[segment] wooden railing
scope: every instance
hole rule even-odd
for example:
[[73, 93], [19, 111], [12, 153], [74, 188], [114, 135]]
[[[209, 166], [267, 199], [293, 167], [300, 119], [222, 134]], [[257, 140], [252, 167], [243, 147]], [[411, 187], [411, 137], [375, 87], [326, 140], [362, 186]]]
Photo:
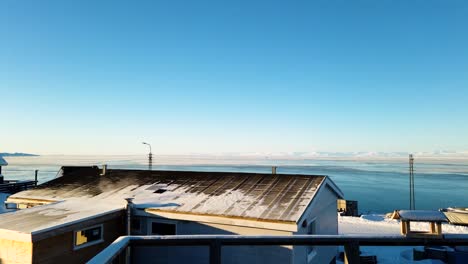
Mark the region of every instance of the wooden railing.
[[359, 251], [359, 246], [433, 246], [437, 245], [452, 246], [468, 246], [468, 235], [445, 235], [441, 238], [434, 237], [416, 238], [412, 238], [401, 236], [362, 236], [340, 235], [305, 235], [283, 236], [242, 236], [196, 235], [184, 236], [122, 236], [88, 262], [88, 264], [95, 264], [112, 263], [127, 259], [128, 247], [149, 246], [208, 246], [210, 250], [209, 253], [210, 264], [217, 264], [221, 263], [221, 250], [222, 246], [276, 246], [284, 245], [303, 246], [344, 246], [345, 252], [345, 263], [355, 264], [360, 262]]

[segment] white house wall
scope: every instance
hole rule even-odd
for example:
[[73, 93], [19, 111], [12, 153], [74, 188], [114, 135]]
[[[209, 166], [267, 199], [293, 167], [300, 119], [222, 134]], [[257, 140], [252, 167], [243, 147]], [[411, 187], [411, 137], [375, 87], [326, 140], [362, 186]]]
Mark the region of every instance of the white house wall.
[[[266, 263], [270, 264], [281, 263], [292, 263], [292, 247], [268, 246], [261, 247], [257, 246], [235, 246], [231, 247], [222, 247], [222, 264], [233, 264]], [[133, 258], [134, 263], [147, 263], [150, 259], [152, 263], [209, 263], [209, 252], [208, 247], [201, 246], [199, 247], [141, 247], [133, 249], [136, 251]], [[291, 235], [291, 232], [244, 227], [226, 225], [173, 220], [165, 219], [163, 220], [159, 219], [159, 221], [176, 223], [177, 235], [194, 235], [198, 234], [209, 235]], [[148, 221], [158, 221], [159, 218], [149, 218]], [[150, 224], [148, 223], [144, 231], [149, 230]]]
[[[336, 207], [338, 196], [330, 188], [326, 186], [326, 182], [324, 182], [324, 186], [322, 186], [313, 201], [306, 210], [300, 221], [298, 223], [298, 232], [293, 233], [303, 235], [308, 233], [308, 227], [303, 227], [302, 223], [306, 220], [308, 224], [315, 219], [316, 223], [316, 234], [321, 235], [334, 235], [338, 234], [338, 223]], [[337, 254], [337, 246], [322, 246], [317, 248], [315, 256], [311, 259], [309, 263], [328, 264]], [[293, 264], [301, 264], [308, 263], [307, 247], [295, 247], [293, 254]]]

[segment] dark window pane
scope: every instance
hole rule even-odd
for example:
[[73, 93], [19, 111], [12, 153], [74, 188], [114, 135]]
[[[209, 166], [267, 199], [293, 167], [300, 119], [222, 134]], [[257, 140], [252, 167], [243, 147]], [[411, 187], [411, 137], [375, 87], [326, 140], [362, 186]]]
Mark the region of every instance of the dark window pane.
[[152, 234], [155, 235], [175, 235], [176, 233], [176, 228], [175, 224], [171, 224], [154, 222], [152, 224]]
[[88, 238], [88, 242], [96, 241], [101, 239], [101, 227], [97, 227], [95, 228], [89, 229], [84, 231], [84, 235]]
[[75, 234], [75, 245], [78, 246], [92, 242], [101, 240], [102, 238], [102, 226], [97, 226], [99, 227], [95, 227], [78, 231]]
[[140, 231], [141, 225], [141, 219], [137, 218], [133, 218], [135, 219], [131, 219], [131, 229], [136, 231]]

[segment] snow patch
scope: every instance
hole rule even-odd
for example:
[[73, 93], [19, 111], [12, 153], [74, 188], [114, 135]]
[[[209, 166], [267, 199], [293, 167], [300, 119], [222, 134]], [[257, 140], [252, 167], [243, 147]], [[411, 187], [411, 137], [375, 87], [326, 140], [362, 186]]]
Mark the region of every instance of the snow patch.
[[[338, 216], [339, 234], [350, 235], [373, 235], [377, 236], [388, 235], [400, 235], [400, 221], [386, 218], [382, 215], [373, 214], [375, 215], [364, 215], [360, 217], [356, 217]], [[443, 263], [437, 260], [409, 261], [407, 260], [412, 258], [412, 249], [417, 248], [421, 250], [421, 247], [401, 246], [387, 247], [368, 246], [360, 248], [363, 256], [367, 256], [376, 255], [379, 264], [410, 263], [426, 264], [433, 263]], [[442, 230], [444, 234], [468, 234], [468, 227], [464, 226], [457, 226], [444, 223], [442, 225]], [[415, 230], [428, 230], [429, 224], [425, 222], [411, 222], [411, 228]], [[343, 251], [342, 247], [339, 251]], [[344, 263], [338, 261], [336, 263]]]

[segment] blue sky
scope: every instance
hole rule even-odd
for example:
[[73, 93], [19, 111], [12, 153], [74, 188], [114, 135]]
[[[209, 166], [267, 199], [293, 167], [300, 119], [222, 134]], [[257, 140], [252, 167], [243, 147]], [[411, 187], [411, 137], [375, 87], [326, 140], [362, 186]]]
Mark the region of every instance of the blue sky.
[[397, 151], [468, 150], [468, 3], [463, 1], [142, 1], [1, 1], [0, 6], [0, 90], [1, 110], [0, 151], [19, 151], [49, 154], [133, 154], [147, 151], [140, 141], [152, 142], [154, 152], [162, 154], [238, 152], [342, 151]]

